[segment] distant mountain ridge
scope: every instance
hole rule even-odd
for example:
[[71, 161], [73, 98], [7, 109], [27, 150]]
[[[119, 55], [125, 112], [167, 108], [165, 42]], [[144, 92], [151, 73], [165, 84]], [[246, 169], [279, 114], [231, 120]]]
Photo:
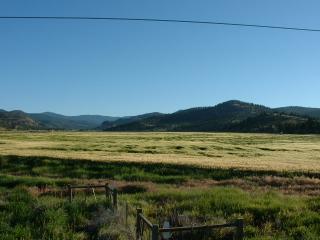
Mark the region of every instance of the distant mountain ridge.
[[22, 111], [18, 110], [12, 111], [6, 111], [0, 108], [0, 128], [4, 129], [35, 130], [91, 130], [97, 128], [105, 121], [114, 121], [120, 118], [118, 117], [113, 117], [98, 115], [90, 115], [68, 116], [63, 115], [50, 112], [38, 113], [26, 113]]
[[97, 115], [87, 115], [71, 116], [67, 116], [50, 112], [45, 112], [43, 113], [34, 113], [28, 114], [31, 118], [41, 123], [42, 127], [46, 129], [77, 130], [87, 130], [96, 128], [101, 125], [105, 121], [114, 121], [118, 119], [118, 117], [113, 117]]
[[117, 117], [94, 115], [67, 116], [50, 112], [38, 113], [27, 113], [20, 111], [10, 111], [0, 110], [0, 129], [19, 129], [76, 130], [131, 131], [181, 131], [220, 132], [224, 131], [228, 132], [255, 132], [278, 133], [320, 133], [320, 109], [316, 108], [294, 107], [271, 108], [261, 105], [234, 100], [207, 107], [199, 107], [182, 110], [169, 114], [164, 114], [157, 112], [149, 113], [135, 116]]

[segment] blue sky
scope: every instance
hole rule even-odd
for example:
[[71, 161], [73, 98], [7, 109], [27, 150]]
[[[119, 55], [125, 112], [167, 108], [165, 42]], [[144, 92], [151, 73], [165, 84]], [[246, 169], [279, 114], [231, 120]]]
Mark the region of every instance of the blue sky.
[[[166, 112], [197, 106], [210, 106], [226, 100], [237, 99], [262, 104], [273, 107], [289, 105], [299, 105], [320, 107], [320, 33], [272, 30], [183, 24], [87, 21], [0, 20], [0, 108], [8, 110], [21, 109], [27, 112], [37, 112], [50, 111], [69, 115], [84, 114], [99, 114], [123, 116], [155, 111]], [[163, 0], [159, 1], [147, 0], [100, 0], [54, 0], [0, 0], [0, 16], [77, 16], [163, 18], [234, 22], [316, 28], [320, 28], [320, 1], [276, 0], [261, 1], [253, 0]]]

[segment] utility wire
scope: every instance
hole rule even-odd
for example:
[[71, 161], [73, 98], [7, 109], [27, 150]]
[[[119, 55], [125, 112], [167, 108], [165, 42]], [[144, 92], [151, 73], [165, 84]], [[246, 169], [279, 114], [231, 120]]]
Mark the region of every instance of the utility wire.
[[190, 20], [168, 19], [144, 18], [138, 18], [116, 17], [78, 17], [74, 16], [69, 17], [53, 16], [0, 16], [0, 20], [10, 19], [33, 20], [31, 19], [38, 20], [100, 20], [119, 21], [123, 21], [146, 22], [157, 22], [178, 23], [197, 24], [216, 25], [231, 26], [238, 27], [261, 28], [273, 29], [284, 30], [301, 31], [316, 32], [320, 32], [320, 29], [306, 28], [292, 27], [280, 26], [268, 25], [250, 24], [236, 23], [226, 22], [204, 21]]

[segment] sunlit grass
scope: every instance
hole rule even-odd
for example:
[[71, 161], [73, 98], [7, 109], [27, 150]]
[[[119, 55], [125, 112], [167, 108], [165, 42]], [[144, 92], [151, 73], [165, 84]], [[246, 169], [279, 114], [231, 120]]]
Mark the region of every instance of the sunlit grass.
[[112, 133], [90, 132], [11, 132], [1, 131], [0, 136], [0, 155], [43, 156], [70, 159], [82, 159], [102, 161], [116, 161], [154, 163], [169, 163], [187, 165], [196, 165], [206, 167], [234, 168], [263, 170], [312, 171], [320, 171], [320, 135], [286, 135], [219, 133]]

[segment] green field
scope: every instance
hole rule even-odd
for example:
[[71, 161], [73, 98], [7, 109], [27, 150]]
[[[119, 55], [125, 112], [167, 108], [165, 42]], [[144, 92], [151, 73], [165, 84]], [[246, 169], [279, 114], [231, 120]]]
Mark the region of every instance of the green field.
[[[155, 222], [178, 215], [186, 216], [188, 223], [223, 223], [239, 217], [244, 217], [246, 239], [317, 239], [320, 234], [320, 135], [285, 135], [218, 133], [112, 133], [90, 132], [33, 132], [1, 131], [0, 136], [0, 239], [130, 239], [134, 228], [134, 211], [136, 207], [142, 207], [147, 216]], [[97, 200], [90, 193], [86, 195], [78, 193], [74, 203], [68, 203], [64, 188], [67, 184], [102, 183], [111, 182], [118, 187], [121, 193], [119, 197], [121, 202], [127, 201], [131, 209], [129, 219], [130, 227], [126, 229], [111, 217], [106, 209], [107, 205], [102, 192], [97, 192]], [[215, 239], [228, 239], [228, 233], [218, 232]], [[98, 219], [106, 219], [97, 225]], [[45, 186], [45, 191], [38, 189]]]

